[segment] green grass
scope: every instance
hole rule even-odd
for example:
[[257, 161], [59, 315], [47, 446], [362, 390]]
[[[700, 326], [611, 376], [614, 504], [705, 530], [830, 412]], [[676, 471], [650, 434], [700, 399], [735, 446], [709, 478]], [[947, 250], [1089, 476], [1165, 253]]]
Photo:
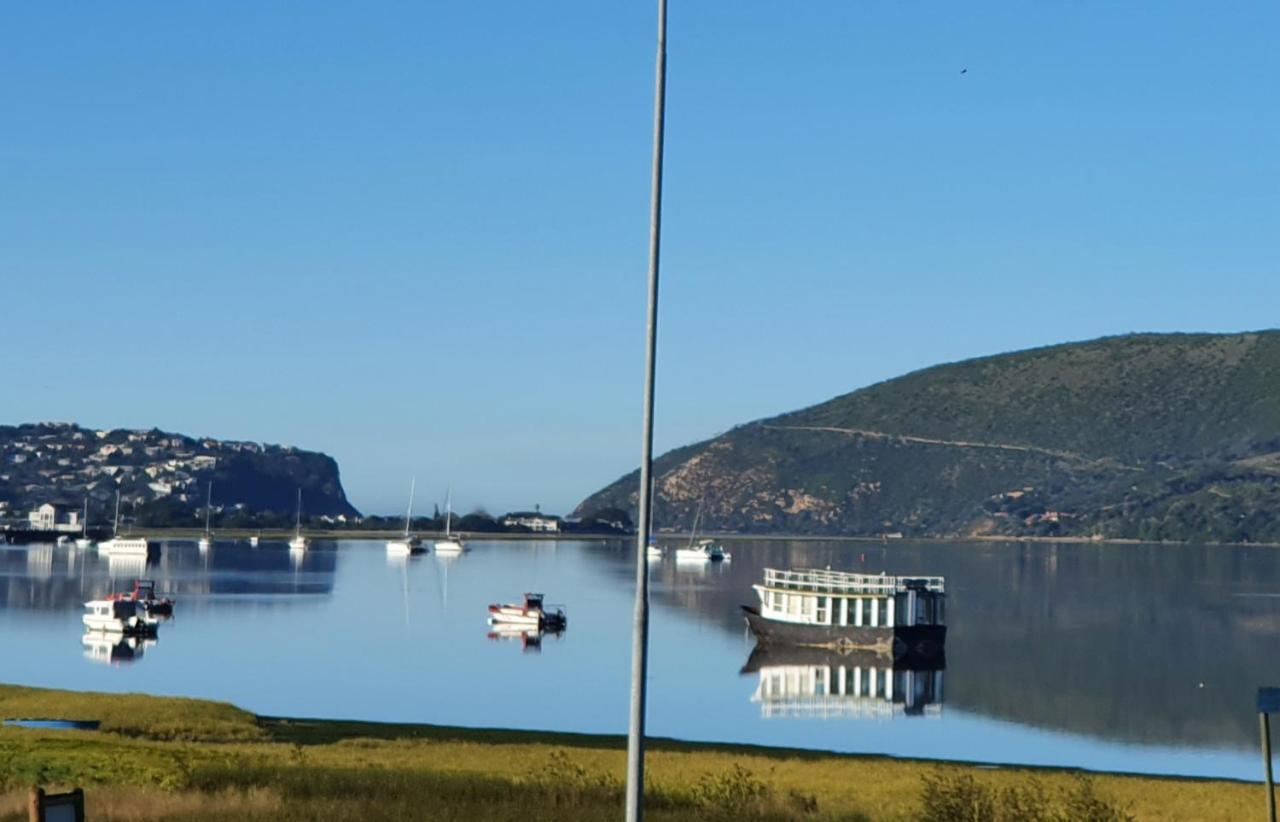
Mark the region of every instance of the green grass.
[[[256, 717], [225, 704], [134, 695], [118, 696], [0, 686], [0, 716], [101, 720], [98, 732], [0, 727], [0, 822], [22, 819], [26, 787], [85, 787], [91, 819], [287, 820], [292, 819], [445, 820], [618, 819], [622, 800], [623, 740], [618, 737]], [[649, 750], [646, 802], [651, 820], [731, 819], [884, 820], [984, 818], [953, 813], [964, 807], [1045, 807], [1044, 819], [1059, 819], [1054, 808], [1086, 807], [1088, 801], [1144, 819], [1232, 819], [1255, 814], [1263, 802], [1261, 787], [1236, 782], [1096, 775], [1083, 792], [1078, 773], [1064, 770], [974, 767], [876, 757], [654, 740]]]

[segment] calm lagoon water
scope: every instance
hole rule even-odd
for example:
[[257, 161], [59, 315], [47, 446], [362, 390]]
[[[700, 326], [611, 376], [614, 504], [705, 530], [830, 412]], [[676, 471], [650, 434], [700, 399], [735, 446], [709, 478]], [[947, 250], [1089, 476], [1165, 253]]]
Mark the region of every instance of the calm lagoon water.
[[[952, 759], [1076, 766], [1105, 770], [1260, 778], [1253, 698], [1256, 686], [1280, 682], [1280, 550], [1257, 548], [923, 543], [902, 541], [883, 544], [735, 542], [731, 563], [703, 566], [653, 562], [649, 733], [655, 736]], [[166, 542], [149, 565], [113, 562], [73, 548], [0, 545], [0, 632], [6, 645], [0, 681], [53, 687], [193, 696], [227, 700], [261, 714], [615, 733], [626, 732], [633, 549], [629, 542], [474, 542], [463, 556], [389, 560], [380, 541], [319, 542], [297, 563], [283, 545], [219, 543], [203, 555], [193, 542]], [[755, 660], [737, 606], [755, 601], [750, 587], [767, 567], [828, 567], [855, 570], [946, 575], [949, 631], [945, 672], [890, 672], [891, 694], [865, 660], [782, 655]], [[82, 601], [131, 585], [136, 576], [152, 577], [179, 602], [154, 643], [135, 648], [85, 640], [80, 622]], [[485, 619], [489, 602], [518, 600], [525, 590], [541, 591], [569, 613], [569, 630], [530, 648], [517, 639], [490, 638]], [[850, 695], [855, 669], [862, 695]], [[837, 694], [843, 664], [846, 695]]]

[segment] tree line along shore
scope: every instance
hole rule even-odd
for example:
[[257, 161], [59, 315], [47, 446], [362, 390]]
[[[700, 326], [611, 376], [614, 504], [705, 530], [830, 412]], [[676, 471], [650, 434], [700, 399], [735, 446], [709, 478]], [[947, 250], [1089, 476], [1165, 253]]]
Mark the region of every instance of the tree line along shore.
[[[260, 717], [225, 703], [134, 694], [114, 695], [0, 685], [0, 719], [61, 719], [97, 723], [95, 730], [58, 730], [0, 725], [0, 822], [24, 819], [27, 789], [84, 787], [89, 819], [288, 820], [528, 819], [530, 815], [577, 820], [615, 820], [621, 812], [625, 738], [614, 736]], [[650, 819], [959, 820], [1203, 820], [1244, 818], [1264, 808], [1264, 787], [1239, 781], [1091, 773], [1062, 769], [966, 764], [654, 739], [647, 760], [646, 802]]]

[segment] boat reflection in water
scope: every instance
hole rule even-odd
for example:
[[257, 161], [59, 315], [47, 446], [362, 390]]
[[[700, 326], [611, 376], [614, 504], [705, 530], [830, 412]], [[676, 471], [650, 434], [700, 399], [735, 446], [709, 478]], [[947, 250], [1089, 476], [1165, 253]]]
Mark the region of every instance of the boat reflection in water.
[[135, 662], [143, 656], [145, 649], [152, 647], [157, 643], [156, 637], [127, 636], [97, 631], [89, 631], [81, 638], [85, 657], [93, 661], [115, 665]]
[[945, 660], [941, 653], [931, 658], [927, 664], [895, 662], [889, 655], [864, 650], [844, 654], [827, 649], [796, 647], [756, 647], [742, 670], [743, 675], [758, 674], [759, 684], [751, 700], [760, 704], [762, 718], [851, 718], [886, 719], [898, 716], [941, 717]]
[[526, 626], [503, 623], [496, 623], [491, 625], [487, 635], [490, 640], [505, 641], [520, 641], [522, 653], [540, 653], [544, 636], [552, 636], [560, 640], [564, 630], [542, 630], [532, 629]]
[[132, 580], [146, 575], [149, 559], [146, 555], [117, 555], [113, 554], [107, 556], [107, 571], [108, 577], [113, 583], [118, 580]]

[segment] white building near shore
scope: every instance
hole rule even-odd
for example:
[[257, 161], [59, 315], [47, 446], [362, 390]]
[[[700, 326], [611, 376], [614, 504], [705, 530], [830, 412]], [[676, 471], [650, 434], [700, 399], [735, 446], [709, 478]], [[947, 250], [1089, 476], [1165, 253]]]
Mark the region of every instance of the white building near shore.
[[30, 528], [38, 530], [71, 533], [79, 532], [82, 526], [79, 512], [69, 511], [64, 514], [60, 512], [59, 507], [48, 502], [28, 513], [28, 523]]

